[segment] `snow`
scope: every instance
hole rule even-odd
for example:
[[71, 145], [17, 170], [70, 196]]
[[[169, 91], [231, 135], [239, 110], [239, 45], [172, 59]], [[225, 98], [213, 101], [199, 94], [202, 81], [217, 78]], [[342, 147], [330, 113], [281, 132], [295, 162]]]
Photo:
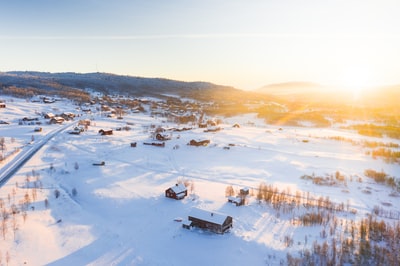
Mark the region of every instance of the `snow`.
[[[143, 145], [147, 141], [151, 142], [150, 125], [160, 125], [171, 128], [180, 126], [164, 122], [158, 118], [139, 113], [129, 114], [121, 120], [104, 117], [95, 112], [88, 116], [82, 113], [82, 119], [91, 117], [92, 123], [87, 130], [79, 135], [71, 135], [64, 130], [49, 141], [0, 189], [0, 197], [7, 204], [9, 194], [17, 204], [33, 189], [25, 186], [28, 174], [32, 182], [37, 178], [42, 182], [36, 197], [29, 206], [25, 222], [21, 215], [17, 216], [18, 229], [14, 237], [10, 221], [5, 240], [0, 234], [1, 263], [5, 264], [6, 252], [10, 255], [9, 265], [240, 265], [278, 265], [285, 260], [288, 252], [295, 255], [305, 247], [311, 247], [314, 240], [321, 241], [320, 226], [305, 227], [294, 224], [291, 218], [298, 213], [279, 213], [269, 206], [256, 200], [256, 192], [248, 196], [247, 205], [238, 207], [228, 202], [225, 193], [226, 186], [231, 186], [238, 192], [243, 186], [255, 191], [262, 182], [294, 193], [298, 191], [328, 198], [335, 203], [344, 203], [357, 210], [356, 214], [339, 214], [345, 219], [360, 220], [377, 205], [394, 212], [400, 211], [398, 198], [389, 196], [391, 189], [386, 186], [377, 184], [363, 175], [364, 169], [375, 169], [396, 177], [400, 171], [398, 164], [389, 164], [366, 155], [363, 146], [328, 139], [333, 136], [341, 136], [355, 140], [370, 139], [340, 128], [282, 127], [267, 125], [253, 114], [223, 119], [222, 131], [205, 133], [201, 128], [171, 134], [173, 139], [166, 141], [165, 148]], [[9, 121], [11, 125], [0, 125], [0, 137], [5, 137], [9, 157], [0, 167], [16, 156], [10, 151], [26, 146], [34, 135], [34, 144], [61, 126], [41, 123], [42, 132], [34, 132], [35, 125], [18, 125], [19, 119], [41, 113], [77, 112], [75, 105], [65, 100], [51, 104], [34, 103], [19, 99], [3, 97], [7, 102], [7, 108], [0, 110], [1, 120]], [[233, 227], [228, 234], [219, 235], [200, 230], [184, 230], [178, 217], [187, 217], [197, 208], [233, 216]], [[348, 178], [347, 185], [319, 186], [299, 177], [305, 175], [331, 175], [338, 171]], [[187, 197], [179, 201], [165, 199], [164, 190], [183, 179], [191, 182]], [[132, 127], [129, 131], [114, 131], [112, 136], [99, 136], [98, 131], [103, 128], [116, 128], [129, 122]], [[186, 144], [192, 139], [211, 139], [209, 146], [194, 147]], [[293, 237], [295, 244], [288, 248], [283, 241], [285, 236]], [[105, 166], [92, 166], [93, 162], [105, 161]], [[137, 148], [130, 147], [131, 142], [137, 142]], [[240, 124], [240, 128], [231, 127], [236, 123]], [[57, 189], [59, 197], [54, 196]]]

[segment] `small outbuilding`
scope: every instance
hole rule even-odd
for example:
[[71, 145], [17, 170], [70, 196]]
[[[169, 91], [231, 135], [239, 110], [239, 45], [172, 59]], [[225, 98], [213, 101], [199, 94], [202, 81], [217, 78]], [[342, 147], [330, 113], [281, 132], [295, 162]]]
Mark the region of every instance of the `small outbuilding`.
[[187, 189], [185, 185], [181, 183], [179, 184], [175, 184], [175, 186], [173, 186], [165, 190], [165, 196], [169, 198], [172, 198], [178, 200], [182, 199], [187, 196]]
[[241, 197], [242, 196], [248, 196], [249, 194], [249, 188], [247, 187], [243, 187], [245, 188], [241, 188], [239, 193]]
[[62, 124], [65, 120], [64, 118], [59, 116], [54, 116], [56, 117], [51, 118], [49, 122], [51, 124]]
[[113, 135], [113, 130], [111, 129], [107, 130], [101, 129], [98, 131], [100, 135]]
[[208, 230], [215, 233], [222, 234], [226, 232], [233, 227], [233, 218], [227, 215], [215, 212], [205, 210], [197, 208], [193, 208], [189, 216], [188, 217], [188, 221], [183, 222], [182, 227], [188, 229], [192, 227], [196, 227]]
[[210, 142], [211, 141], [207, 139], [205, 140], [195, 141], [197, 140], [192, 139], [188, 144], [188, 145], [195, 146], [207, 146]]
[[241, 206], [245, 204], [245, 199], [244, 197], [234, 196], [229, 196], [228, 198], [228, 202], [235, 204], [237, 206]]

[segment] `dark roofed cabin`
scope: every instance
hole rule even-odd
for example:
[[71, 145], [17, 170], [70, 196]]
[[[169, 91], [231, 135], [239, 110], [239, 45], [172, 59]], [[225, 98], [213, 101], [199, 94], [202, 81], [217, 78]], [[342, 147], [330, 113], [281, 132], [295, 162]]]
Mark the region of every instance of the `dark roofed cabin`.
[[188, 220], [181, 225], [185, 228], [190, 229], [190, 227], [196, 227], [214, 232], [215, 233], [222, 234], [226, 232], [233, 227], [233, 217], [219, 213], [213, 212], [208, 211], [196, 208], [193, 208], [189, 216], [188, 215]]
[[178, 200], [182, 199], [187, 196], [187, 189], [185, 185], [183, 184], [176, 184], [176, 185], [169, 188], [165, 191], [165, 196], [169, 198], [172, 198]]
[[111, 130], [106, 130], [100, 129], [99, 132], [100, 135], [113, 135], [113, 130], [109, 129]]

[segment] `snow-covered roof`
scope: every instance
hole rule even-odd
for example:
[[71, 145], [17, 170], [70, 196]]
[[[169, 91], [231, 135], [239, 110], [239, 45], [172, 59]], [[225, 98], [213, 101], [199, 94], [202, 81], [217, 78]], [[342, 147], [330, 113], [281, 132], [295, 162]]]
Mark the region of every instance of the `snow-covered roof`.
[[216, 224], [223, 224], [227, 218], [228, 216], [229, 215], [222, 214], [217, 212], [205, 210], [197, 208], [192, 208], [190, 213], [189, 216], [195, 218], [210, 222]]
[[186, 186], [184, 184], [180, 183], [181, 184], [176, 184], [176, 185], [171, 187], [171, 189], [175, 192], [173, 193], [177, 194], [181, 193], [187, 190]]
[[229, 196], [228, 199], [230, 201], [234, 203], [236, 203], [240, 204], [242, 200], [241, 198], [233, 196]]

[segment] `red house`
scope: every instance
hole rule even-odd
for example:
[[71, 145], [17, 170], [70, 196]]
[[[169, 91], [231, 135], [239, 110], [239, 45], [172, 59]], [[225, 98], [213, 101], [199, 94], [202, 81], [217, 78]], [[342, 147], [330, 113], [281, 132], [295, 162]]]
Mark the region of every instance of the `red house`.
[[187, 197], [187, 189], [185, 185], [181, 183], [182, 184], [175, 184], [175, 186], [173, 186], [165, 190], [165, 196], [169, 198], [172, 198], [178, 200], [183, 199], [186, 195]]

